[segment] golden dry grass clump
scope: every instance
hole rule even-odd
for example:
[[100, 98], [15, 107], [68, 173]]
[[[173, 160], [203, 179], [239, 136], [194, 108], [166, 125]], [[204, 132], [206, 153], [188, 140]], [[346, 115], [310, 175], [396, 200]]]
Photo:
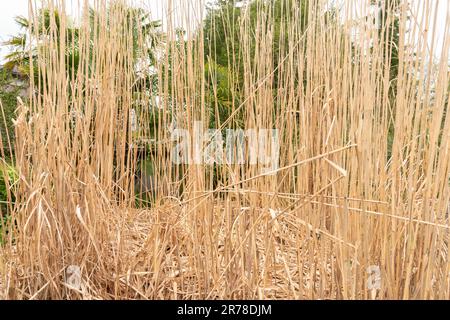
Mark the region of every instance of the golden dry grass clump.
[[[137, 65], [145, 65], [149, 44], [137, 13], [128, 11], [125, 1], [92, 1], [96, 14], [90, 15], [85, 1], [77, 21], [69, 20], [63, 1], [44, 1], [58, 15], [50, 14], [50, 25], [44, 37], [31, 27], [30, 37], [40, 38], [30, 79], [32, 90], [28, 100], [19, 104], [16, 122], [15, 161], [19, 176], [16, 205], [12, 213], [13, 228], [0, 252], [0, 293], [7, 299], [450, 299], [449, 207], [450, 197], [450, 118], [448, 114], [449, 81], [450, 13], [444, 23], [442, 44], [429, 39], [438, 30], [433, 21], [437, 1], [402, 1], [382, 8], [383, 24], [378, 28], [371, 22], [369, 1], [344, 1], [340, 12], [331, 15], [328, 0], [281, 0], [281, 10], [265, 0], [241, 9], [239, 16], [217, 16], [227, 35], [225, 43], [216, 43], [214, 33], [194, 24], [191, 8], [202, 8], [200, 1], [167, 1], [165, 36], [158, 41], [154, 66], [157, 88], [149, 93], [147, 79], [138, 75]], [[207, 125], [212, 113], [216, 117], [215, 128], [279, 129], [279, 168], [264, 174], [264, 164], [226, 164], [213, 166], [201, 163], [175, 164], [170, 143], [173, 123], [193, 134], [197, 120]], [[221, 101], [217, 69], [211, 68], [219, 45], [228, 50], [227, 85], [230, 93], [227, 120], [220, 122]], [[136, 201], [135, 175], [141, 165], [140, 150], [146, 147], [153, 167], [153, 192], [147, 200]], [[76, 287], [66, 284], [70, 266], [80, 269], [81, 283]], [[185, 35], [179, 36], [174, 17], [187, 22]], [[398, 55], [397, 75], [391, 77], [394, 49]], [[380, 286], [373, 285], [370, 270], [379, 270]], [[394, 25], [398, 24], [398, 47], [392, 46]], [[135, 111], [139, 130], [131, 130], [131, 113]], [[78, 49], [77, 60], [67, 61], [68, 51]], [[37, 8], [32, 7], [30, 18], [38, 24]], [[159, 100], [158, 108], [147, 108], [156, 95]], [[75, 38], [73, 24], [80, 25]]]

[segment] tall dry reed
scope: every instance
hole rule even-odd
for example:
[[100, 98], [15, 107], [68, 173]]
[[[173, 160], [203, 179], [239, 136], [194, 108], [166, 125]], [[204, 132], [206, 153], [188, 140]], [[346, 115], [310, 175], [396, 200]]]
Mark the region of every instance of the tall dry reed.
[[[383, 24], [378, 27], [371, 21], [369, 1], [344, 1], [339, 12], [330, 12], [327, 0], [294, 1], [258, 1], [256, 6], [243, 7], [237, 17], [231, 8], [210, 17], [212, 25], [221, 26], [227, 35], [225, 43], [214, 41], [217, 33], [194, 23], [193, 11], [202, 12], [202, 1], [167, 1], [165, 34], [157, 43], [155, 90], [149, 90], [148, 79], [136, 73], [137, 65], [145, 66], [149, 43], [137, 14], [131, 13], [123, 1], [109, 2], [98, 0], [92, 2], [96, 15], [89, 15], [87, 0], [79, 7], [80, 19], [73, 21], [66, 14], [65, 1], [44, 1], [51, 11], [49, 27], [44, 37], [31, 27], [30, 36], [40, 40], [30, 81], [32, 89], [28, 102], [19, 104], [16, 125], [15, 155], [20, 178], [8, 241], [1, 251], [2, 290], [6, 298], [33, 299], [124, 299], [285, 299], [450, 299], [449, 231], [450, 123], [448, 113], [450, 13], [445, 21], [443, 43], [428, 41], [437, 29], [434, 18], [437, 1], [396, 2], [382, 8]], [[172, 133], [174, 124], [194, 134], [196, 121], [208, 128], [213, 113], [214, 128], [279, 129], [279, 167], [267, 172], [264, 164], [174, 164]], [[212, 68], [219, 48], [228, 52], [226, 79], [229, 92], [226, 120], [220, 118], [219, 68]], [[135, 199], [142, 189], [135, 176], [143, 168], [142, 149], [153, 167], [152, 189], [148, 197]], [[69, 266], [80, 267], [81, 283], [77, 288], [67, 284]], [[76, 60], [67, 61], [68, 52], [76, 46], [78, 68], [69, 68]], [[37, 25], [40, 18], [37, 6], [30, 5], [30, 17]], [[398, 52], [398, 71], [392, 78], [392, 56]], [[137, 130], [131, 129], [131, 110], [137, 113]], [[175, 29], [180, 20], [185, 20], [185, 35]], [[395, 24], [399, 23], [397, 47], [393, 45]], [[73, 25], [80, 26], [75, 37]]]

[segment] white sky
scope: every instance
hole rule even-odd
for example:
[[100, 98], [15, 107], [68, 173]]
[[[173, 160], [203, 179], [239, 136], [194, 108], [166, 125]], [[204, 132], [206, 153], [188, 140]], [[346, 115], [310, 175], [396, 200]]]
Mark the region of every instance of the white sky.
[[[153, 19], [158, 20], [163, 20], [163, 24], [167, 22], [162, 18], [166, 16], [168, 3], [171, 1], [173, 5], [172, 11], [176, 12], [174, 15], [175, 25], [180, 26], [185, 26], [189, 20], [191, 24], [197, 25], [204, 14], [204, 3], [208, 0], [136, 0], [135, 2], [142, 5], [151, 11]], [[16, 34], [19, 30], [13, 18], [19, 15], [28, 16], [28, 4], [29, 0], [0, 0], [0, 43], [6, 40], [12, 35]], [[435, 54], [440, 55], [441, 49], [439, 48], [444, 36], [445, 20], [450, 18], [450, 0], [416, 0], [419, 5], [425, 1], [429, 1], [433, 4], [438, 4], [437, 17], [436, 24], [437, 24], [438, 50]], [[79, 4], [84, 2], [84, 0], [66, 0], [67, 8], [79, 8]], [[6, 48], [0, 44], [0, 63], [1, 65], [4, 55], [8, 53]], [[340, 1], [361, 4], [365, 0], [333, 0], [335, 3]], [[93, 0], [88, 1], [93, 3]]]

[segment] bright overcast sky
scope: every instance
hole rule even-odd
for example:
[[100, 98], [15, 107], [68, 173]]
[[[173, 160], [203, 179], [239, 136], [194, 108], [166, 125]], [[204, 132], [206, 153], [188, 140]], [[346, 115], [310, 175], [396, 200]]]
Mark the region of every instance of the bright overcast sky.
[[[0, 0], [0, 42], [4, 41], [19, 31], [17, 26], [14, 21], [14, 17], [19, 15], [28, 16], [28, 4], [29, 0]], [[187, 20], [197, 25], [205, 12], [199, 13], [201, 5], [207, 0], [172, 0], [174, 4], [174, 11], [178, 11], [174, 18], [176, 26], [185, 26]], [[437, 29], [440, 42], [442, 42], [444, 33], [445, 22], [446, 18], [450, 20], [450, 0], [431, 0], [431, 3], [439, 3], [437, 15]], [[136, 3], [143, 3], [145, 7], [151, 11], [154, 20], [163, 20], [166, 15], [167, 5], [170, 0], [137, 0]], [[82, 0], [66, 0], [67, 8], [79, 8], [78, 4], [85, 2]], [[4, 56], [7, 52], [7, 48], [0, 45], [0, 64]], [[418, 4], [425, 0], [418, 0]], [[345, 0], [343, 1], [356, 1], [354, 0]], [[437, 48], [440, 54], [441, 49]], [[343, 0], [336, 0], [339, 2]]]

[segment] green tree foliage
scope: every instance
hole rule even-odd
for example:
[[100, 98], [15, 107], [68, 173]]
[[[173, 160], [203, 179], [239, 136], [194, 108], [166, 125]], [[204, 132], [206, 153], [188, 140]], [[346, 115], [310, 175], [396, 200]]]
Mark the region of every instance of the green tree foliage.
[[[0, 70], [0, 98], [1, 104], [3, 108], [3, 113], [0, 113], [0, 132], [6, 158], [12, 158], [8, 151], [10, 142], [13, 143], [14, 139], [14, 132], [13, 121], [16, 108], [17, 104], [17, 97], [21, 87], [17, 87], [11, 84], [18, 79], [13, 78], [10, 72], [6, 70]], [[4, 113], [5, 118], [2, 117]]]
[[[372, 4], [378, 8], [378, 19], [379, 23], [378, 28], [378, 36], [379, 40], [387, 44], [382, 47], [382, 57], [383, 65], [388, 68], [389, 76], [389, 81], [390, 85], [388, 90], [389, 103], [391, 106], [391, 119], [395, 119], [395, 104], [397, 92], [397, 80], [399, 72], [399, 51], [401, 46], [400, 43], [400, 0], [388, 0], [382, 1], [376, 0], [372, 0]], [[394, 136], [394, 120], [389, 125], [389, 131], [387, 145], [387, 157], [391, 159]], [[394, 16], [388, 17], [387, 13]]]
[[[30, 60], [36, 61], [36, 56], [39, 49], [46, 46], [46, 40], [52, 29], [53, 35], [59, 39], [58, 44], [65, 47], [66, 60], [65, 64], [68, 76], [76, 72], [79, 64], [79, 29], [69, 16], [65, 17], [66, 25], [63, 36], [61, 28], [61, 19], [59, 11], [44, 8], [39, 10], [35, 17], [31, 20], [21, 16], [14, 18], [21, 30], [19, 34], [12, 37], [2, 44], [9, 46], [12, 52], [5, 57], [4, 69], [11, 71], [17, 69], [25, 76], [31, 76]], [[160, 33], [156, 31], [160, 26], [160, 21], [151, 21], [149, 13], [140, 8], [130, 7], [124, 7], [128, 17], [127, 21], [132, 24], [133, 44], [133, 57], [135, 60], [145, 54], [150, 61], [154, 61], [154, 49], [157, 45], [160, 38]], [[98, 14], [94, 9], [89, 9], [89, 18], [92, 31], [99, 25], [96, 21]], [[149, 49], [146, 53], [140, 52], [141, 45], [139, 43], [140, 38], [148, 44]], [[114, 4], [108, 10], [118, 9], [113, 7], [121, 4]], [[37, 68], [35, 64], [33, 68], [36, 72]], [[49, 28], [53, 24], [56, 28]], [[96, 32], [91, 33], [92, 38]], [[37, 76], [37, 72], [33, 73]]]
[[[384, 63], [389, 65], [389, 79], [392, 83], [389, 97], [394, 98], [396, 90], [396, 80], [398, 76], [399, 68], [400, 33], [400, 0], [390, 0], [380, 1], [374, 0], [371, 2], [379, 8], [379, 17], [378, 34], [380, 41], [385, 38], [387, 45], [383, 46], [382, 54]], [[395, 14], [394, 19], [391, 18], [390, 22], [386, 13]]]
[[[243, 44], [240, 34], [243, 10], [248, 10], [249, 20], [249, 27], [252, 31], [257, 29], [258, 15], [261, 11], [270, 12], [274, 33], [272, 44], [273, 60], [275, 65], [278, 65], [283, 56], [285, 48], [281, 46], [287, 42], [287, 32], [281, 32], [287, 27], [293, 6], [299, 4], [302, 15], [301, 19], [296, 19], [300, 23], [299, 30], [305, 30], [308, 21], [306, 12], [309, 4], [309, 0], [303, 0], [299, 3], [292, 0], [278, 0], [270, 1], [254, 0], [246, 4], [241, 1], [231, 0], [219, 0], [208, 7], [208, 12], [204, 23], [203, 32], [205, 48], [205, 76], [207, 83], [208, 94], [205, 100], [209, 103], [211, 112], [210, 127], [218, 127], [232, 115], [234, 108], [242, 102], [243, 74], [242, 48]], [[250, 40], [250, 56], [254, 56], [256, 48], [256, 39]], [[237, 127], [242, 127], [239, 114], [233, 117], [232, 124]], [[274, 88], [277, 88], [277, 73], [275, 73]]]
[[[2, 44], [11, 48], [11, 52], [5, 58], [4, 68], [10, 71], [17, 70], [22, 76], [29, 77], [33, 74], [37, 78], [37, 67], [35, 63], [38, 50], [46, 46], [46, 39], [50, 36], [51, 24], [55, 25], [53, 36], [61, 37], [61, 17], [57, 11], [44, 8], [39, 10], [34, 19], [28, 19], [22, 16], [15, 17], [15, 20], [21, 31], [16, 35], [12, 37]], [[69, 74], [74, 67], [78, 65], [78, 49], [77, 40], [79, 31], [69, 19], [66, 31], [65, 42], [67, 61], [67, 68]], [[59, 46], [63, 44], [62, 41], [58, 41]], [[32, 60], [34, 62], [31, 67]]]

